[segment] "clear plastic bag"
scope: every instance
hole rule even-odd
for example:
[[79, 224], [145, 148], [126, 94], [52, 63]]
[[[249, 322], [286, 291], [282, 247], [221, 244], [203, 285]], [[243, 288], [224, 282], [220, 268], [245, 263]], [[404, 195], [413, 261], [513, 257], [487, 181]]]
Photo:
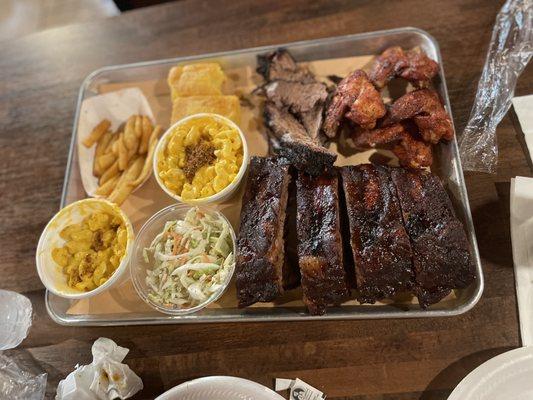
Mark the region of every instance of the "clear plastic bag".
[[42, 400], [45, 396], [47, 377], [46, 373], [35, 375], [23, 370], [10, 358], [0, 353], [0, 399], [21, 400]]
[[468, 122], [462, 134], [459, 138], [459, 148], [463, 169], [468, 170], [494, 173], [496, 169], [498, 154], [496, 135], [496, 127], [510, 108], [517, 80], [523, 70], [531, 58], [533, 49], [533, 0], [508, 0], [504, 5], [497, 16], [484, 68], [478, 86], [473, 108]]

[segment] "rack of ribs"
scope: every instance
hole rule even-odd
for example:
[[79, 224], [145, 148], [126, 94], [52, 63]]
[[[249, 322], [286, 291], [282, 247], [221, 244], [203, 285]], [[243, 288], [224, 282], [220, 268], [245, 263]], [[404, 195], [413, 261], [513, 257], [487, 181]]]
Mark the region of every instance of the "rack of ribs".
[[370, 164], [342, 167], [341, 174], [347, 208], [350, 232], [350, 242], [355, 266], [356, 284], [359, 291], [358, 301], [362, 303], [373, 303], [378, 300], [393, 297], [396, 293], [411, 290], [414, 280], [411, 246], [403, 224], [402, 217], [395, 189], [391, 179], [389, 168]]
[[413, 264], [415, 272], [415, 284], [414, 291], [418, 298], [420, 306], [424, 308], [439, 301], [450, 293], [452, 289], [467, 287], [475, 278], [475, 272], [466, 233], [463, 226], [454, 213], [451, 202], [438, 177], [426, 171], [394, 168], [391, 174], [398, 196], [405, 226], [410, 239], [413, 252]]
[[304, 173], [298, 173], [297, 182], [297, 215], [298, 253], [303, 293], [303, 301], [312, 315], [320, 315], [325, 313], [328, 305], [338, 305], [349, 296], [348, 284], [343, 262], [343, 253], [339, 212], [339, 184], [337, 172], [333, 171], [316, 177], [312, 177]]
[[244, 307], [257, 302], [270, 302], [283, 293], [284, 289], [284, 278], [291, 275], [288, 271], [284, 271], [289, 265], [285, 265], [284, 235], [290, 176], [289, 165], [283, 165], [276, 157], [251, 157], [248, 176], [245, 191], [242, 202], [240, 228], [237, 240], [236, 269], [236, 282], [238, 302], [239, 307]]

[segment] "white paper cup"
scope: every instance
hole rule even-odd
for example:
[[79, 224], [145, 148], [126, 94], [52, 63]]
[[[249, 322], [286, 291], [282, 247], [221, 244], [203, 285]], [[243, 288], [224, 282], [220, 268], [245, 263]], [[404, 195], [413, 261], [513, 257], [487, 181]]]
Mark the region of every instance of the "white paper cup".
[[[229, 198], [237, 189], [245, 174], [249, 160], [249, 154], [246, 139], [241, 129], [231, 120], [223, 116], [212, 113], [199, 113], [184, 118], [178, 121], [169, 128], [160, 139], [155, 151], [153, 162], [153, 171], [157, 182], [162, 189], [171, 197], [179, 202], [197, 205], [204, 205], [223, 201]], [[232, 182], [221, 191], [211, 196], [197, 199], [189, 199], [185, 200], [181, 197], [166, 187], [164, 183], [159, 176], [157, 165], [159, 158], [167, 144], [170, 136], [175, 128], [188, 122], [194, 119], [205, 118], [209, 117], [223, 122], [238, 131], [243, 147], [243, 161], [238, 173]]]
[[[133, 248], [134, 236], [132, 225], [129, 219], [118, 206], [104, 199], [88, 198], [73, 203], [60, 210], [49, 222], [43, 231], [39, 240], [36, 253], [36, 264], [38, 274], [43, 284], [49, 291], [58, 296], [71, 299], [78, 299], [87, 298], [103, 292], [122, 280], [130, 259]], [[63, 273], [61, 268], [53, 259], [51, 253], [53, 248], [62, 247], [65, 242], [59, 235], [62, 229], [71, 224], [81, 222], [84, 217], [95, 211], [105, 211], [119, 216], [125, 224], [127, 232], [127, 244], [125, 253], [118, 267], [105, 283], [90, 291], [84, 292], [69, 287], [67, 283], [67, 276]]]

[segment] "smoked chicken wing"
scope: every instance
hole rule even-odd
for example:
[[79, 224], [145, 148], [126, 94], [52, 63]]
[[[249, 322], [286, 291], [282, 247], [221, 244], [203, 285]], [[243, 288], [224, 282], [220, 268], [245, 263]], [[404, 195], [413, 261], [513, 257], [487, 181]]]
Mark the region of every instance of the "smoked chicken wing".
[[400, 47], [391, 47], [384, 51], [381, 55], [377, 57], [372, 69], [369, 74], [370, 80], [377, 88], [381, 89], [391, 80], [395, 77], [400, 77], [412, 83], [417, 87], [426, 87], [431, 79], [438, 73], [439, 66], [436, 62], [423, 53], [418, 51], [412, 50], [404, 52]]
[[400, 165], [408, 167], [417, 168], [427, 167], [431, 166], [433, 159], [431, 145], [418, 138], [417, 128], [406, 121], [402, 123], [395, 123], [395, 124], [370, 130], [360, 130], [355, 132], [353, 136], [353, 140], [356, 147], [365, 148], [371, 148], [380, 147], [389, 148], [398, 157]]
[[389, 115], [387, 119], [387, 123], [395, 123], [412, 118], [419, 130], [421, 136], [424, 141], [436, 144], [442, 139], [447, 140], [451, 140], [454, 134], [452, 123], [441, 102], [438, 95], [434, 90], [428, 89], [421, 89], [405, 94], [393, 103], [389, 111]]
[[356, 70], [343, 79], [336, 88], [332, 99], [327, 109], [325, 120], [323, 127], [324, 133], [331, 138], [335, 137], [338, 129], [344, 117], [365, 129], [371, 129], [375, 127], [377, 120], [385, 115], [386, 111], [385, 107], [379, 93], [371, 83], [368, 78], [365, 72], [361, 70]]

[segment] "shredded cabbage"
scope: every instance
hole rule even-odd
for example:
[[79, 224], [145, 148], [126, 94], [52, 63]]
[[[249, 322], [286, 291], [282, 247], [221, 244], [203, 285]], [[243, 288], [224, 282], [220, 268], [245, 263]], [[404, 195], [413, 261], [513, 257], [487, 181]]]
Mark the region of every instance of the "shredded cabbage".
[[206, 301], [225, 285], [229, 274], [234, 268], [235, 264], [233, 251], [233, 244], [228, 223], [218, 214], [205, 214], [196, 207], [189, 210], [183, 220], [170, 221], [166, 223], [163, 231], [156, 236], [149, 247], [143, 250], [143, 255], [146, 262], [153, 265], [153, 269], [147, 270], [146, 283], [150, 290], [148, 297], [153, 301], [166, 307], [179, 308], [190, 308]]

